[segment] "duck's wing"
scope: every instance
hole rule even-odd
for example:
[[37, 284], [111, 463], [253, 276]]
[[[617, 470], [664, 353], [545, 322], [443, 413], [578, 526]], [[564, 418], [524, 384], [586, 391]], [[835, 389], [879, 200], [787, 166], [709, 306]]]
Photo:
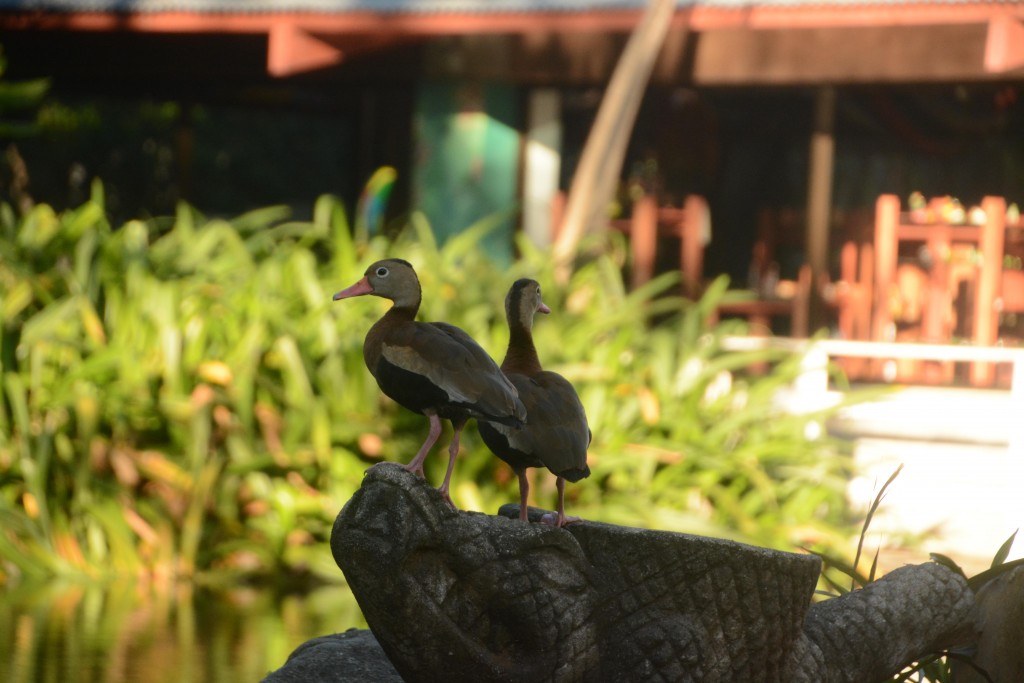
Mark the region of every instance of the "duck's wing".
[[589, 468], [587, 464], [587, 451], [591, 438], [591, 433], [583, 406], [573, 386], [564, 377], [552, 372], [543, 372], [529, 377], [514, 374], [510, 376], [527, 410], [530, 419], [523, 428], [516, 430], [505, 428], [501, 430], [510, 448], [541, 463], [555, 474], [571, 481], [576, 481], [589, 475]]
[[390, 364], [426, 378], [433, 385], [445, 392], [451, 403], [464, 408], [472, 414], [517, 423], [525, 420], [527, 412], [518, 398], [516, 389], [501, 372], [499, 367], [477, 342], [461, 329], [446, 323], [427, 323], [411, 322], [392, 329], [381, 345], [381, 357]]

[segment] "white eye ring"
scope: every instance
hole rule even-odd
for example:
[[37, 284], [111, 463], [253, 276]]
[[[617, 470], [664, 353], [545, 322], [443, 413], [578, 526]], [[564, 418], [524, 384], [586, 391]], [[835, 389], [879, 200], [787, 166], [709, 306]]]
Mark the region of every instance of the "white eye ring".
[[379, 267], [376, 271], [376, 276], [383, 278], [387, 277], [389, 274], [389, 270], [385, 267]]

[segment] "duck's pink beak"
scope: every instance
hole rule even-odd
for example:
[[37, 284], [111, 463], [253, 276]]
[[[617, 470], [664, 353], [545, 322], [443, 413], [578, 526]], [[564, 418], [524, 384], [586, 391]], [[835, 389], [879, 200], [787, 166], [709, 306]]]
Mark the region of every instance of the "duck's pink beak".
[[537, 311], [544, 314], [550, 314], [551, 310], [545, 303], [541, 302], [538, 307]]
[[349, 287], [334, 294], [332, 300], [336, 301], [341, 299], [370, 294], [374, 291], [367, 278], [363, 277], [361, 280]]

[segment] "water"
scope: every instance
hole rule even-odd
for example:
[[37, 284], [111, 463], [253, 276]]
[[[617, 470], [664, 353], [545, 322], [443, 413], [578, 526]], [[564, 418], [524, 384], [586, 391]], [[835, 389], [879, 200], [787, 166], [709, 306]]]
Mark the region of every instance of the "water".
[[53, 583], [4, 587], [0, 593], [0, 683], [211, 683], [256, 682], [281, 665], [296, 646], [310, 638], [366, 625], [348, 586], [326, 586], [303, 593], [283, 593], [270, 589], [243, 588], [215, 591], [180, 585], [164, 590], [128, 583], [110, 586]]

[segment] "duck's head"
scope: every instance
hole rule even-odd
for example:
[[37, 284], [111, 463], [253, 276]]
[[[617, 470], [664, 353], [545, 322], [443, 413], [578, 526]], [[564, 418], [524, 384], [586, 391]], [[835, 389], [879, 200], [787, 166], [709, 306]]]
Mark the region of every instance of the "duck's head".
[[393, 301], [396, 306], [419, 306], [421, 290], [418, 278], [411, 264], [403, 259], [384, 259], [374, 263], [364, 272], [364, 277], [351, 286], [334, 294], [333, 300], [337, 300], [364, 295], [379, 296]]
[[541, 287], [537, 281], [527, 278], [522, 278], [513, 283], [505, 300], [506, 315], [510, 325], [519, 324], [531, 328], [533, 317], [536, 312], [547, 314], [551, 312], [549, 307], [543, 301], [541, 295]]

